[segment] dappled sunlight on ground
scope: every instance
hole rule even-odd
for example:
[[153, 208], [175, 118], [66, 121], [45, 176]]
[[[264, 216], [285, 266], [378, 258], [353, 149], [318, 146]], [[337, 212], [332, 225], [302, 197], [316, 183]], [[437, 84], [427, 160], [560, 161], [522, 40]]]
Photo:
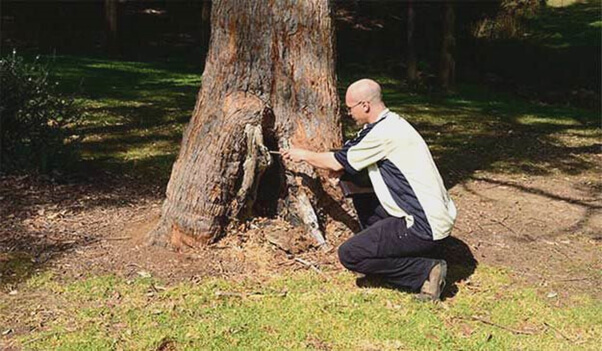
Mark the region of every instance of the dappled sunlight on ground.
[[[0, 319], [4, 339], [35, 343], [26, 336], [30, 333], [45, 333], [38, 345], [76, 345], [79, 339], [99, 336], [96, 330], [74, 328], [78, 323], [107, 318], [90, 297], [114, 307], [122, 304], [136, 315], [148, 315], [148, 326], [162, 326], [161, 333], [149, 336], [148, 344], [132, 344], [131, 332], [146, 332], [114, 315], [109, 330], [125, 345], [140, 347], [158, 344], [172, 325], [164, 312], [176, 305], [169, 298], [188, 300], [179, 293], [204, 296], [200, 308], [213, 304], [218, 314], [222, 305], [215, 292], [261, 291], [257, 296], [280, 299], [274, 291], [300, 291], [294, 303], [308, 299], [322, 307], [310, 313], [321, 313], [333, 306], [352, 316], [363, 311], [356, 305], [375, 303], [393, 323], [402, 317], [398, 311], [421, 314], [422, 325], [452, 330], [446, 341], [466, 338], [467, 343], [477, 348], [495, 326], [483, 327], [489, 320], [537, 335], [525, 339], [525, 347], [554, 346], [570, 341], [592, 343], [599, 331], [570, 326], [574, 307], [601, 298], [602, 220], [602, 157], [598, 114], [587, 111], [532, 103], [471, 86], [461, 87], [455, 95], [444, 97], [418, 95], [398, 88], [398, 80], [384, 77], [384, 98], [391, 109], [406, 116], [427, 141], [460, 212], [454, 233], [455, 243], [448, 253], [451, 275], [443, 306], [434, 312], [409, 302], [409, 295], [382, 289], [363, 291], [354, 287], [351, 275], [343, 270], [336, 257], [336, 246], [353, 233], [345, 224], [330, 219], [325, 236], [333, 246], [330, 251], [313, 250], [297, 255], [287, 254], [270, 243], [271, 233], [291, 230], [277, 220], [257, 219], [232, 228], [223, 240], [208, 248], [182, 253], [144, 245], [144, 237], [156, 223], [165, 189], [185, 125], [192, 111], [201, 73], [187, 68], [129, 62], [124, 63], [71, 57], [56, 59], [60, 66], [71, 67], [63, 72], [68, 86], [76, 87], [84, 76], [81, 100], [86, 109], [86, 122], [76, 127], [83, 138], [81, 166], [59, 177], [4, 177], [0, 179], [0, 295], [0, 304], [21, 306], [11, 311], [12, 319]], [[359, 343], [380, 347], [415, 346], [429, 341], [404, 339], [391, 329], [391, 335], [369, 340], [348, 339], [337, 344], [322, 332], [297, 342], [293, 345], [334, 345], [341, 348]], [[61, 301], [66, 296], [84, 300], [88, 312], [71, 321], [68, 316], [75, 307]], [[558, 308], [563, 333], [543, 324], [548, 308]], [[537, 308], [518, 319], [511, 316], [529, 308], [524, 301], [537, 302]], [[47, 306], [48, 315], [33, 311], [28, 301]], [[299, 279], [294, 274], [302, 274], [299, 283], [273, 283], [274, 279]], [[332, 323], [345, 332], [347, 323], [334, 318]], [[93, 286], [98, 287], [89, 297], [82, 292]], [[494, 344], [509, 345], [496, 334]], [[243, 295], [241, 309], [253, 298]], [[356, 127], [345, 123], [346, 136]], [[491, 304], [505, 300], [501, 311]], [[215, 286], [206, 284], [216, 277], [221, 280]], [[328, 300], [335, 293], [342, 300]], [[344, 93], [345, 83], [340, 83], [339, 92]], [[58, 327], [51, 325], [56, 314]], [[185, 317], [181, 322], [193, 328]], [[135, 298], [127, 293], [132, 286]]]

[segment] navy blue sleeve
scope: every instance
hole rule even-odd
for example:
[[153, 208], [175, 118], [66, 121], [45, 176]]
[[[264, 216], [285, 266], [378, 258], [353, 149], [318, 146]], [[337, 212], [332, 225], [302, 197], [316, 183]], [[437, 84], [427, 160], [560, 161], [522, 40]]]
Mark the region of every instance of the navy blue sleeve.
[[348, 152], [351, 147], [355, 146], [361, 142], [368, 134], [372, 129], [376, 123], [366, 125], [358, 134], [355, 138], [350, 140], [346, 142], [341, 150], [335, 152], [334, 156], [337, 161], [344, 167], [346, 172], [352, 175], [357, 174], [360, 170], [354, 168], [350, 163], [348, 157]]
[[347, 154], [349, 149], [352, 145], [351, 144], [352, 141], [348, 141], [343, 147], [342, 149], [334, 153], [334, 156], [337, 161], [343, 166], [346, 172], [352, 175], [358, 174], [358, 170], [356, 170], [350, 165], [348, 161]]

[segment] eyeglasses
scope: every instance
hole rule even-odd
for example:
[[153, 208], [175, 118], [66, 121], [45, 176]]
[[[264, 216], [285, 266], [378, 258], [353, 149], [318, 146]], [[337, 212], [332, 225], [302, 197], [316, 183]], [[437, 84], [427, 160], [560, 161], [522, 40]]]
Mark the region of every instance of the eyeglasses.
[[352, 106], [345, 106], [347, 114], [351, 114], [352, 109], [367, 101], [360, 101], [358, 102]]

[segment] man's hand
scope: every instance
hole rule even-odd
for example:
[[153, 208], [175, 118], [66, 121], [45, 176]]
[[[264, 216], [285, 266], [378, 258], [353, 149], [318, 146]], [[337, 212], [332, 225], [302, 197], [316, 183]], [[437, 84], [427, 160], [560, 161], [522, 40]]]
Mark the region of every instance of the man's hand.
[[304, 149], [292, 147], [288, 149], [280, 149], [281, 156], [286, 160], [292, 161], [295, 162], [305, 161], [307, 158], [308, 152], [309, 151]]
[[280, 149], [279, 151], [283, 159], [288, 161], [299, 162], [303, 161], [306, 162], [313, 167], [336, 171], [343, 170], [343, 166], [336, 160], [333, 152], [315, 152], [305, 149], [294, 147], [292, 144], [289, 149]]

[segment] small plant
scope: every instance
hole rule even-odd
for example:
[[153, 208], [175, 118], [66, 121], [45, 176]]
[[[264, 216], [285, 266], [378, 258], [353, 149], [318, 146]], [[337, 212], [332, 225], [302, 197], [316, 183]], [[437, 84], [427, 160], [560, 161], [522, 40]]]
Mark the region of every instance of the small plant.
[[75, 145], [78, 138], [70, 132], [69, 128], [80, 119], [81, 114], [72, 97], [63, 96], [57, 92], [57, 82], [51, 82], [49, 78], [49, 69], [39, 62], [38, 56], [33, 63], [28, 63], [13, 50], [12, 54], [7, 55], [0, 60], [0, 172], [4, 173], [30, 171], [44, 173], [66, 167], [75, 157]]

